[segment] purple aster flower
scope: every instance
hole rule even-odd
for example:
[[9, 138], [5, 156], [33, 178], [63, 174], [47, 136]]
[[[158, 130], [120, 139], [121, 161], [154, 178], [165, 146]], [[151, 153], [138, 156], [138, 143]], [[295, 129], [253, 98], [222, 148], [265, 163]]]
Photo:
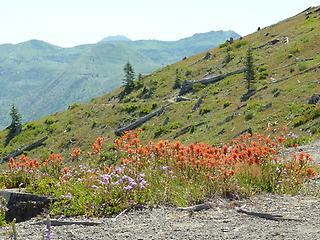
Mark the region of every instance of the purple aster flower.
[[115, 167], [115, 172], [116, 174], [120, 174], [123, 173], [125, 167], [124, 166], [120, 166], [116, 168]]
[[66, 195], [66, 199], [67, 197], [70, 201], [71, 200], [73, 196], [72, 195], [70, 192]]
[[102, 174], [104, 175], [101, 175], [102, 180], [101, 183], [102, 185], [106, 185], [109, 184], [111, 177], [111, 175], [106, 174]]
[[140, 188], [141, 189], [143, 189], [148, 185], [146, 180], [142, 179], [140, 179], [140, 184], [139, 182]]
[[130, 185], [126, 186], [124, 186], [123, 189], [127, 191], [129, 191], [133, 189], [134, 188]]

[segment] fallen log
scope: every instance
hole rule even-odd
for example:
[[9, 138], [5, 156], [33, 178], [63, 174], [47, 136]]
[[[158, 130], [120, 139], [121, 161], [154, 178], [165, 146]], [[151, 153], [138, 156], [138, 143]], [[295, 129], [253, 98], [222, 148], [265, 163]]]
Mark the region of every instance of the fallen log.
[[27, 146], [20, 148], [17, 149], [13, 152], [6, 156], [1, 159], [1, 162], [5, 162], [9, 160], [12, 157], [16, 157], [22, 154], [27, 151], [30, 151], [43, 145], [44, 144], [42, 143], [48, 139], [48, 136], [46, 136], [41, 139]]
[[319, 68], [320, 68], [320, 64], [318, 64], [305, 70], [301, 72], [294, 74], [290, 76], [285, 77], [276, 81], [273, 81], [272, 84], [281, 82], [289, 79], [296, 76], [302, 75], [311, 71], [316, 70]]
[[194, 106], [192, 110], [193, 111], [194, 111], [198, 110], [201, 105], [202, 105], [204, 101], [203, 102], [203, 98], [200, 98]]
[[193, 90], [193, 86], [197, 83], [203, 84], [206, 85], [215, 83], [220, 81], [227, 77], [245, 72], [246, 68], [242, 68], [244, 69], [241, 69], [224, 74], [218, 75], [219, 76], [214, 76], [207, 78], [206, 78], [199, 80], [188, 80], [184, 81], [180, 90], [179, 96], [185, 95], [185, 94], [190, 92]]
[[[246, 68], [242, 68], [228, 73], [222, 74], [220, 75], [212, 76], [198, 80], [188, 80], [184, 81], [180, 90], [179, 95], [180, 96], [184, 95], [192, 91], [193, 91], [193, 86], [198, 83], [206, 85], [216, 83], [230, 76], [242, 73], [246, 71]], [[255, 66], [259, 67], [265, 65], [262, 63], [263, 64], [258, 64]]]
[[182, 135], [183, 135], [190, 131], [190, 130], [192, 126], [193, 125], [190, 125], [186, 127], [181, 130], [173, 137], [174, 139], [181, 136]]
[[202, 125], [206, 123], [205, 122], [201, 122], [195, 125], [190, 125], [180, 130], [173, 138], [175, 139], [185, 134], [190, 131], [192, 127], [197, 127]]
[[167, 104], [167, 105], [157, 109], [154, 111], [144, 116], [129, 124], [123, 127], [117, 129], [115, 132], [116, 135], [119, 136], [121, 135], [126, 131], [132, 130], [138, 127], [144, 123], [148, 121], [155, 116], [159, 115], [164, 112], [165, 108], [171, 104]]
[[244, 134], [248, 133], [252, 135], [253, 131], [251, 127], [249, 128], [248, 128], [238, 133], [232, 137], [232, 139], [236, 138]]
[[295, 62], [300, 62], [311, 61], [315, 59], [312, 57], [308, 57], [310, 58], [295, 58]]
[[247, 93], [242, 96], [241, 97], [241, 102], [247, 101], [248, 100], [257, 93], [268, 88], [269, 87], [265, 86], [257, 90], [253, 90]]

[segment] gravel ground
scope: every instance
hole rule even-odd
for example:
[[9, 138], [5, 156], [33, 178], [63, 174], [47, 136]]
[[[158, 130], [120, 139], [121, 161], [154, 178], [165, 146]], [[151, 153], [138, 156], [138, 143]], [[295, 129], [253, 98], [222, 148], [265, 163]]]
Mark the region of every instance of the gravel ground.
[[[117, 217], [100, 219], [92, 219], [103, 223], [98, 226], [83, 226], [79, 225], [61, 226], [56, 226], [52, 227], [54, 236], [53, 239], [83, 240], [98, 239], [129, 239], [135, 240], [158, 239], [277, 239], [320, 239], [320, 198], [297, 196], [293, 197], [264, 194], [237, 201], [230, 201], [223, 199], [215, 199], [210, 209], [197, 212], [179, 211], [174, 208], [161, 207], [152, 209], [136, 210], [124, 213]], [[31, 239], [29, 240], [41, 239], [45, 229], [45, 225], [36, 224], [40, 219], [31, 219], [29, 221], [17, 224], [18, 239]], [[319, 156], [320, 140], [301, 148], [307, 152], [311, 153], [316, 160], [320, 162]], [[272, 220], [243, 213], [236, 210], [240, 208], [251, 212], [281, 215], [284, 217]], [[9, 230], [7, 227], [0, 229], [0, 239], [9, 239], [7, 234]], [[84, 220], [82, 219], [64, 219], [67, 220]]]
[[[320, 199], [309, 197], [298, 197], [267, 195], [260, 195], [239, 201], [229, 202], [225, 200], [216, 200], [211, 209], [192, 213], [171, 208], [159, 208], [128, 212], [116, 218], [97, 219], [103, 223], [98, 226], [82, 226], [78, 225], [62, 226], [52, 226], [54, 237], [53, 239], [81, 239], [85, 240], [94, 239], [130, 239], [134, 240], [151, 239], [320, 239]], [[18, 239], [40, 239], [45, 229], [45, 226], [36, 224], [40, 219], [33, 219], [25, 222], [17, 224]], [[270, 220], [255, 216], [248, 215], [237, 211], [238, 205], [249, 211], [262, 213], [279, 214], [284, 217], [277, 220]], [[2, 228], [0, 231], [0, 239], [8, 239], [5, 235], [9, 228]]]

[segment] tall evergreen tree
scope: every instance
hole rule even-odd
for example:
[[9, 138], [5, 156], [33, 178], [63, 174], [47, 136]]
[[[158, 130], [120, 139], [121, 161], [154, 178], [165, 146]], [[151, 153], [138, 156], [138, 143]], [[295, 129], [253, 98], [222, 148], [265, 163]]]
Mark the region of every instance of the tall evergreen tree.
[[175, 80], [173, 87], [173, 89], [177, 89], [181, 87], [181, 77], [178, 69], [176, 69]]
[[15, 131], [17, 129], [21, 129], [21, 119], [22, 119], [20, 114], [14, 104], [12, 104], [10, 114], [11, 118], [11, 122], [10, 129]]
[[130, 62], [127, 62], [123, 69], [124, 71], [124, 77], [123, 81], [124, 91], [127, 95], [129, 93], [133, 90], [134, 86], [134, 69]]
[[10, 112], [11, 119], [11, 123], [9, 127], [8, 126], [9, 132], [8, 136], [7, 134], [5, 145], [8, 145], [11, 140], [12, 139], [16, 136], [21, 133], [22, 129], [21, 116], [14, 104], [12, 104]]
[[255, 90], [253, 85], [255, 82], [255, 74], [254, 61], [252, 53], [252, 49], [250, 48], [248, 48], [246, 55], [245, 68], [246, 66], [245, 77], [245, 78], [247, 82], [247, 88], [248, 92]]

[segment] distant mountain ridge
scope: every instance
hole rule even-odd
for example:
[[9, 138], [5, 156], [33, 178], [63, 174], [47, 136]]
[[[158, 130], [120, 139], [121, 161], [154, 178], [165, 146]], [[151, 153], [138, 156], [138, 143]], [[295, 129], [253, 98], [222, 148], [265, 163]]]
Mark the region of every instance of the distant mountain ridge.
[[192, 37], [174, 41], [143, 40], [133, 41], [124, 36], [110, 36], [95, 44], [89, 44], [77, 46], [70, 48], [64, 48], [50, 44], [40, 40], [32, 40], [16, 44], [6, 44], [0, 45], [0, 129], [9, 125], [9, 112], [10, 104], [14, 103], [22, 114], [24, 120], [29, 121], [65, 109], [74, 102], [84, 102], [110, 91], [121, 85], [124, 64], [129, 60], [134, 66], [136, 73], [147, 74], [165, 65], [173, 63], [181, 59], [207, 50], [217, 46], [231, 37], [238, 38], [238, 34], [232, 31], [219, 31], [193, 35]]
[[114, 36], [109, 36], [101, 40], [100, 42], [106, 42], [121, 41], [130, 41], [132, 40], [127, 37], [123, 35], [116, 35]]

